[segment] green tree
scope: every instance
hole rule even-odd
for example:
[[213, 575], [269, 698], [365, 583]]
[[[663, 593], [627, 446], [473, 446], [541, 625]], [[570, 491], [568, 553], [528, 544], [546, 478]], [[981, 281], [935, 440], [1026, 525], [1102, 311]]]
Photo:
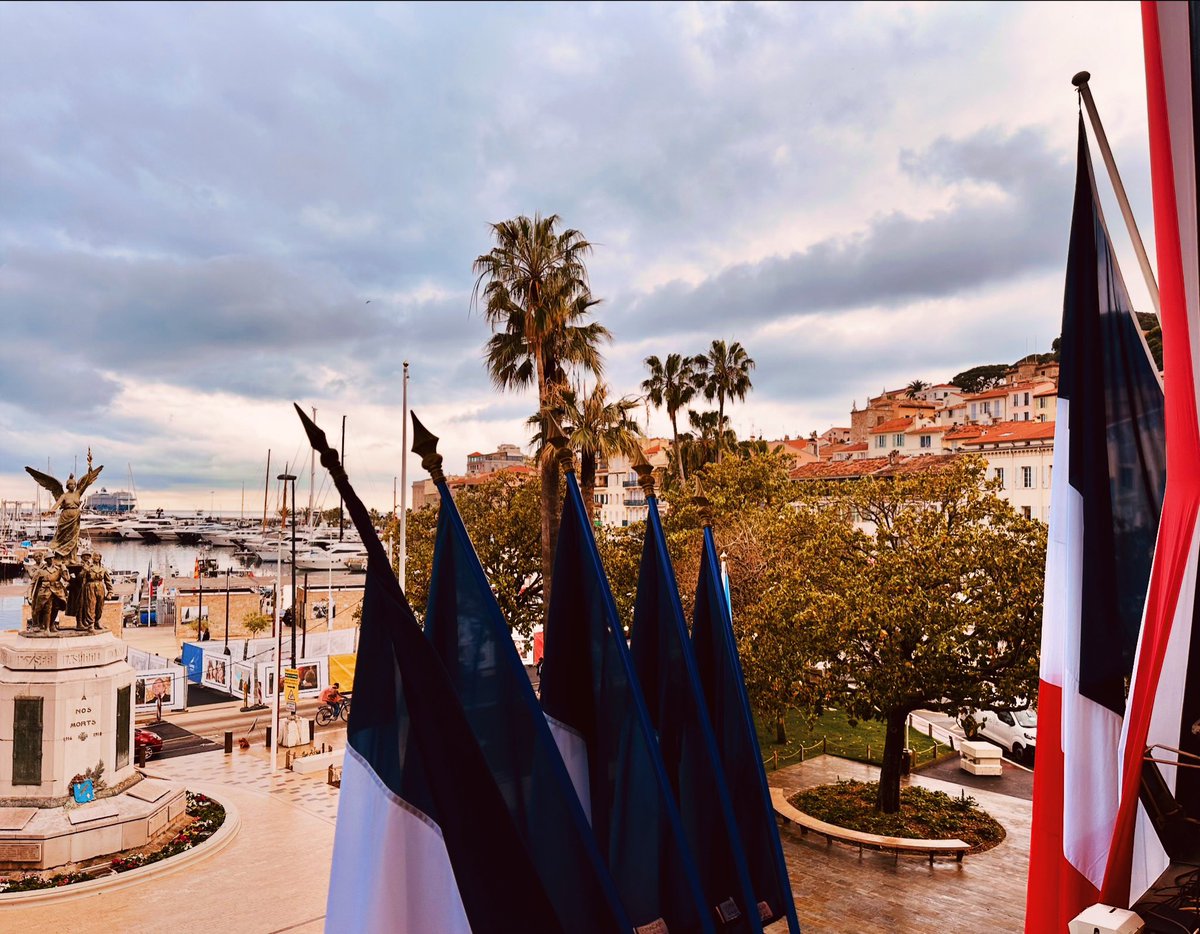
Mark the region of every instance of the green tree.
[[994, 387], [1002, 381], [1005, 373], [1009, 368], [1007, 364], [988, 364], [974, 367], [957, 374], [949, 381], [965, 393], [978, 393]]
[[[656, 356], [647, 356], [644, 361], [650, 372], [649, 377], [641, 383], [641, 387], [648, 403], [656, 408], [665, 408], [672, 426], [673, 449], [678, 449], [680, 444], [677, 420], [678, 412], [686, 407], [699, 390], [696, 358], [677, 354], [669, 354], [664, 362]], [[686, 481], [685, 465], [682, 458], [675, 457], [675, 464], [680, 481]]]
[[[725, 400], [743, 400], [752, 387], [749, 374], [755, 368], [755, 363], [739, 342], [735, 341], [727, 345], [724, 340], [714, 340], [705, 356], [695, 358], [698, 375], [706, 399], [718, 401], [718, 425], [725, 426]], [[718, 445], [716, 460], [720, 462], [723, 446]]]
[[936, 471], [861, 480], [841, 486], [809, 489], [809, 512], [839, 521], [855, 515], [864, 529], [810, 556], [831, 571], [836, 588], [817, 587], [800, 595], [797, 606], [828, 634], [828, 673], [846, 711], [854, 718], [883, 721], [886, 733], [878, 803], [879, 810], [894, 814], [899, 808], [901, 757], [906, 739], [906, 720], [911, 711], [924, 708], [958, 713], [970, 709], [1013, 705], [1036, 691], [1046, 527], [1016, 514], [985, 479], [985, 463], [979, 457], [960, 457]]
[[919, 393], [931, 387], [928, 381], [918, 379], [914, 379], [907, 386], [905, 390], [906, 397], [911, 399], [916, 397]]
[[[604, 326], [587, 320], [598, 302], [590, 295], [585, 260], [592, 246], [577, 229], [559, 230], [559, 215], [535, 216], [521, 216], [491, 225], [494, 247], [474, 260], [475, 286], [472, 303], [482, 300], [485, 316], [495, 332], [485, 347], [486, 365], [494, 384], [503, 390], [536, 387], [544, 437], [548, 417], [559, 407], [573, 371], [601, 375], [602, 361], [599, 345], [612, 337]], [[541, 534], [542, 576], [548, 604], [559, 504], [559, 468], [547, 451], [540, 451], [538, 460], [541, 483]]]
[[[483, 483], [455, 491], [455, 502], [507, 623], [524, 636], [529, 636], [534, 626], [542, 620], [543, 596], [540, 553], [540, 489], [537, 480], [522, 480], [512, 475], [502, 474]], [[406, 532], [408, 553], [406, 567], [406, 594], [413, 608], [422, 616], [428, 599], [439, 507], [430, 506], [410, 512]]]
[[241, 621], [244, 629], [254, 638], [271, 627], [273, 622], [272, 618], [263, 613], [256, 612], [246, 615]]

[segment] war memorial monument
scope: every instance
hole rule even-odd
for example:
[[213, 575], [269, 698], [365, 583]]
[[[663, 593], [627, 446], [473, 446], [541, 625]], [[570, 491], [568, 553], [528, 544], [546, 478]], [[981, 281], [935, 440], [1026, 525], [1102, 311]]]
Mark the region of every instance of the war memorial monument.
[[[133, 668], [127, 663], [125, 643], [103, 626], [104, 608], [112, 586], [98, 556], [80, 552], [80, 510], [82, 494], [103, 468], [92, 468], [89, 452], [87, 473], [77, 481], [72, 475], [64, 485], [51, 476], [26, 468], [52, 494], [59, 520], [48, 553], [31, 574], [30, 615], [24, 630], [0, 633], [0, 871], [45, 869], [76, 863], [146, 845], [185, 813], [185, 787], [144, 777], [134, 769]], [[73, 627], [62, 625], [67, 617], [74, 619]]]

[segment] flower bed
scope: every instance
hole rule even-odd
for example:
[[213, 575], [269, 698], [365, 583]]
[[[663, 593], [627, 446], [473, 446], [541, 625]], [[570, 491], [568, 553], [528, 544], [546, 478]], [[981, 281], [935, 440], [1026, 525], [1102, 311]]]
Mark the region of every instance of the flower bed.
[[225, 808], [205, 795], [187, 792], [186, 814], [191, 819], [178, 833], [167, 842], [148, 852], [134, 852], [112, 857], [108, 863], [98, 862], [86, 870], [55, 873], [49, 876], [35, 873], [0, 879], [0, 893], [5, 893], [49, 889], [96, 879], [99, 871], [107, 870], [122, 873], [172, 857], [188, 850], [212, 836], [225, 821]]
[[793, 795], [788, 801], [798, 809], [818, 819], [837, 826], [869, 833], [916, 839], [959, 839], [971, 845], [973, 853], [987, 850], [1001, 842], [1005, 836], [1003, 827], [978, 806], [973, 796], [953, 797], [945, 793], [914, 785], [901, 789], [901, 808], [898, 814], [884, 814], [874, 810], [879, 784], [850, 780], [816, 787]]

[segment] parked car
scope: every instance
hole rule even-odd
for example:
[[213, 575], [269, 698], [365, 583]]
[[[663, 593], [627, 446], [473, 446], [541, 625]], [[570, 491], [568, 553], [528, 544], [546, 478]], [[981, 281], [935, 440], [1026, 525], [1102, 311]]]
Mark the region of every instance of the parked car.
[[145, 757], [147, 761], [157, 755], [161, 754], [163, 746], [163, 740], [157, 733], [147, 730], [141, 729], [137, 729], [135, 733], [135, 757], [138, 750], [145, 749]]
[[[1014, 761], [1031, 765], [1035, 756], [1037, 716], [1035, 707], [1023, 710], [1011, 711], [982, 710], [974, 712], [971, 716], [975, 725], [975, 735], [992, 742], [1004, 749]], [[965, 721], [963, 726], [969, 737], [972, 732]]]

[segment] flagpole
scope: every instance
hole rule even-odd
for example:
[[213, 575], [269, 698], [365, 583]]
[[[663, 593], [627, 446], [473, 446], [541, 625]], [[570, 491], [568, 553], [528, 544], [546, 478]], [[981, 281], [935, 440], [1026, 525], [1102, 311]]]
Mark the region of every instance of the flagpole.
[[1086, 110], [1105, 164], [1150, 295], [1156, 317], [1161, 317], [1159, 292], [1155, 276], [1138, 229], [1121, 179], [1089, 86], [1090, 73], [1082, 70], [1072, 78], [1072, 84], [1077, 88]]
[[406, 587], [406, 509], [405, 504], [407, 496], [408, 410], [407, 392], [409, 377], [409, 363], [406, 359], [403, 363], [402, 398], [402, 452], [400, 486], [399, 544], [398, 579], [402, 590]]

